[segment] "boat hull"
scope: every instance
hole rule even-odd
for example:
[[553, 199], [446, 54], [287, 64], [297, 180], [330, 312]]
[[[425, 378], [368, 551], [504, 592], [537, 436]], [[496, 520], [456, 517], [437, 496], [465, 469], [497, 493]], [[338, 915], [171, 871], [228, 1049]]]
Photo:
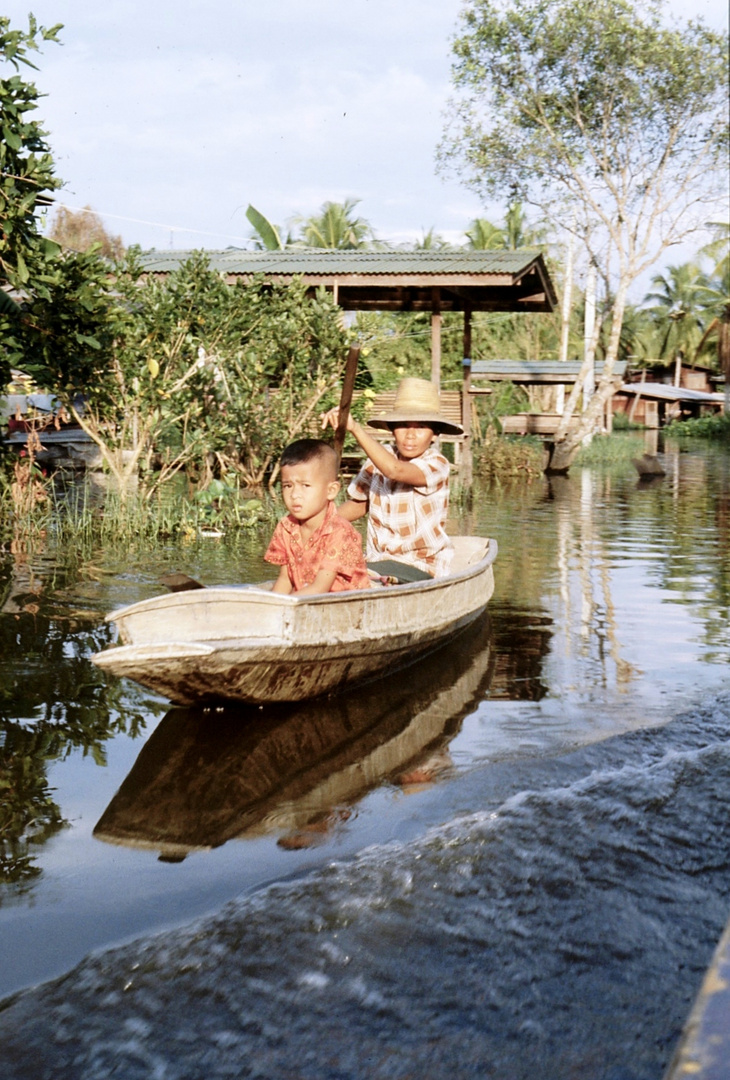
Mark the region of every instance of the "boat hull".
[[112, 647], [92, 658], [98, 666], [118, 676], [128, 677], [182, 705], [224, 700], [258, 703], [307, 700], [382, 675], [433, 650], [483, 613], [493, 591], [496, 542], [457, 537], [461, 568], [447, 578], [403, 585], [305, 597], [285, 596], [257, 587], [217, 587], [156, 597], [112, 613], [107, 619], [116, 623], [123, 646]]
[[146, 741], [134, 765], [94, 829], [94, 837], [105, 842], [156, 851], [165, 858], [180, 859], [194, 852], [214, 848], [234, 839], [252, 839], [275, 832], [296, 836], [298, 830], [335, 818], [342, 809], [353, 805], [387, 778], [395, 785], [445, 751], [464, 720], [486, 696], [494, 667], [490, 625], [483, 617], [433, 655], [415, 663], [405, 680], [399, 672], [328, 700], [258, 706], [237, 703], [217, 707], [213, 724], [208, 708], [172, 708]]

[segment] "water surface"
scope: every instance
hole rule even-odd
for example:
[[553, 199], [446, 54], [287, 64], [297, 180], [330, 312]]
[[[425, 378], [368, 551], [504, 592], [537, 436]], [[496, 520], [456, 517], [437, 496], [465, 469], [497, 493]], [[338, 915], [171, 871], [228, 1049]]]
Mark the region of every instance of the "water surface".
[[12, 780], [37, 816], [6, 848], [0, 917], [0, 995], [27, 989], [0, 1013], [8, 1077], [258, 1076], [290, 1077], [461, 1076], [660, 1079], [730, 908], [730, 699], [728, 695], [730, 458], [714, 449], [665, 450], [666, 478], [645, 486], [632, 471], [574, 470], [569, 477], [506, 489], [479, 490], [455, 527], [497, 537], [496, 589], [487, 619], [439, 654], [384, 682], [335, 700], [273, 710], [180, 711], [131, 684], [104, 679], [87, 658], [113, 638], [103, 612], [159, 591], [157, 577], [172, 565], [210, 583], [265, 576], [262, 535], [235, 552], [216, 540], [122, 559], [107, 551], [65, 571], [53, 551], [4, 560], [0, 667], [3, 762], [23, 760]]

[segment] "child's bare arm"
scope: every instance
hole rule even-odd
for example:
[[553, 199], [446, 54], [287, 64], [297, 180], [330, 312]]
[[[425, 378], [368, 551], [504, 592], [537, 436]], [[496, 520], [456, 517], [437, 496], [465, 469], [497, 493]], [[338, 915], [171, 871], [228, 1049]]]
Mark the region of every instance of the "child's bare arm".
[[[426, 486], [426, 477], [422, 470], [410, 461], [404, 461], [395, 457], [380, 443], [369, 434], [350, 414], [347, 423], [347, 431], [351, 433], [369, 458], [380, 472], [389, 479], [416, 487]], [[326, 428], [328, 424], [336, 429], [340, 410], [333, 408], [322, 417], [322, 429]]]
[[273, 587], [272, 591], [278, 593], [288, 594], [292, 592], [292, 588], [287, 569], [285, 565], [282, 565], [277, 579]]
[[295, 595], [306, 595], [322, 593], [328, 593], [331, 589], [336, 577], [336, 570], [320, 569], [317, 573], [312, 583], [296, 591]]
[[362, 517], [367, 513], [368, 505], [366, 500], [351, 500], [351, 499], [340, 505], [337, 509], [338, 514], [346, 520], [351, 522], [357, 520]]

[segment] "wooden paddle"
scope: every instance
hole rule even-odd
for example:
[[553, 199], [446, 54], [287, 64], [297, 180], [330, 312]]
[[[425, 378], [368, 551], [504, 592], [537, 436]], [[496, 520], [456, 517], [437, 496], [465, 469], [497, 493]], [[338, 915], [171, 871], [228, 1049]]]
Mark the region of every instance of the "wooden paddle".
[[360, 352], [360, 347], [354, 345], [349, 351], [346, 364], [342, 390], [339, 406], [339, 417], [334, 439], [334, 447], [337, 457], [337, 465], [338, 471], [342, 453], [346, 432]]
[[176, 572], [170, 572], [162, 576], [159, 580], [160, 584], [164, 585], [172, 592], [186, 591], [206, 587], [184, 573]]

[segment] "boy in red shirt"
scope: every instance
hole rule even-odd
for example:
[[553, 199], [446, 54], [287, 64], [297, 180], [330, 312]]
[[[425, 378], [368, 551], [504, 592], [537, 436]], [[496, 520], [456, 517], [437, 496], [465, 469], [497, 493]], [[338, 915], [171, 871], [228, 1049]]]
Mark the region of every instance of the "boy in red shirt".
[[337, 513], [334, 502], [340, 487], [337, 477], [337, 457], [332, 446], [319, 439], [300, 439], [286, 447], [281, 457], [281, 487], [284, 502], [289, 514], [278, 523], [264, 559], [282, 568], [272, 590], [280, 593], [313, 594], [367, 588], [371, 585], [363, 554], [361, 538], [352, 525]]

